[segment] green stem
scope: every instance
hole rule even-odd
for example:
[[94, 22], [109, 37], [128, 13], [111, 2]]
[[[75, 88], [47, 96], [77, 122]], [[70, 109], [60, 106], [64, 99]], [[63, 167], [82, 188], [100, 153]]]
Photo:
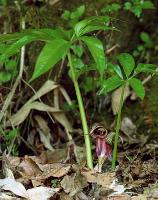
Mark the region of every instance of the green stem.
[[88, 168], [93, 169], [93, 163], [92, 158], [91, 145], [89, 133], [86, 117], [82, 99], [81, 94], [78, 83], [76, 78], [75, 71], [73, 65], [71, 55], [69, 51], [68, 54], [68, 59], [70, 67], [71, 72], [72, 74], [72, 78], [75, 89], [78, 102], [81, 118], [83, 129], [85, 144], [86, 148], [86, 152], [87, 164]]
[[117, 149], [119, 136], [119, 132], [121, 120], [121, 114], [123, 105], [123, 101], [125, 86], [126, 86], [125, 84], [122, 88], [120, 100], [118, 113], [117, 118], [116, 130], [115, 134], [114, 143], [113, 155], [112, 164], [112, 170], [115, 170], [117, 155]]

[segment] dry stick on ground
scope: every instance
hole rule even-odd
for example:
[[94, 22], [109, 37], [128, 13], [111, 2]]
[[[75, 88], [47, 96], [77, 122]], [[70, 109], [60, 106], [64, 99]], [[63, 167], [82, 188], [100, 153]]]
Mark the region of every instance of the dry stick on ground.
[[[24, 69], [24, 65], [25, 51], [25, 47], [24, 45], [21, 49], [20, 63], [20, 67], [19, 74], [12, 88], [5, 101], [3, 105], [2, 109], [0, 113], [0, 122], [1, 122], [11, 102], [17, 88], [19, 83], [22, 78], [23, 71]], [[24, 31], [25, 28], [25, 19], [26, 18], [22, 17], [21, 26]]]

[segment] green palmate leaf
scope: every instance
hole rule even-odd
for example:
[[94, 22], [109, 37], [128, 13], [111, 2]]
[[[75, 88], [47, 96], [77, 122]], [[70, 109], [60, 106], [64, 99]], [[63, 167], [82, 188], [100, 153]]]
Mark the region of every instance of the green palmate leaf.
[[113, 64], [110, 62], [107, 63], [107, 64], [109, 72], [110, 72], [117, 74], [122, 80], [124, 78], [122, 72], [122, 71], [119, 65], [117, 64]]
[[13, 41], [21, 38], [22, 37], [23, 37], [27, 34], [25, 33], [16, 33], [12, 34], [4, 34], [0, 35], [0, 42]]
[[79, 6], [74, 12], [71, 12], [70, 17], [72, 19], [78, 18], [82, 16], [84, 14], [85, 10], [85, 5], [83, 5]]
[[123, 79], [123, 76], [122, 71], [119, 65], [115, 64], [117, 65], [113, 65], [113, 69], [118, 76], [122, 79]]
[[86, 93], [87, 93], [93, 90], [94, 84], [94, 82], [93, 77], [85, 77], [87, 78], [83, 81], [82, 86]]
[[105, 23], [109, 22], [109, 17], [107, 16], [92, 16], [90, 17], [89, 17], [77, 23], [74, 28], [75, 33], [77, 37], [82, 35], [81, 34], [81, 33], [85, 27], [91, 24], [92, 25], [91, 23], [93, 22], [98, 23]]
[[67, 10], [65, 10], [61, 17], [66, 20], [72, 20], [77, 19], [83, 15], [85, 11], [85, 5], [80, 5], [82, 6], [79, 6], [76, 10], [71, 12]]
[[87, 73], [91, 71], [95, 71], [96, 69], [96, 67], [90, 66], [88, 66], [84, 65], [83, 67], [79, 69], [75, 69], [76, 73], [76, 77], [77, 79], [82, 75]]
[[6, 34], [0, 35], [0, 42], [12, 42], [16, 40], [19, 40], [20, 38], [24, 38], [23, 37], [32, 35], [33, 36], [43, 36], [43, 38], [46, 38], [47, 35], [45, 33], [45, 36], [43, 31], [42, 33], [42, 29], [40, 30], [36, 29], [38, 30], [34, 29], [28, 29], [24, 31], [19, 33]]
[[125, 2], [124, 7], [125, 10], [131, 10], [132, 6], [132, 3], [130, 2]]
[[117, 3], [112, 3], [111, 5], [107, 5], [102, 9], [101, 10], [102, 13], [110, 13], [118, 11], [120, 8], [121, 10], [121, 5]]
[[41, 37], [42, 35], [44, 39], [44, 36], [46, 41], [46, 39], [48, 40], [57, 39], [61, 39], [59, 38], [67, 40], [68, 38], [68, 40], [70, 39], [72, 35], [72, 31], [69, 31], [61, 29], [37, 29], [39, 30], [35, 30], [34, 29], [33, 34], [39, 35]]
[[132, 9], [132, 11], [135, 15], [136, 16], [139, 18], [141, 16], [142, 12], [142, 7], [138, 5], [139, 6], [134, 6]]
[[87, 45], [87, 46], [97, 65], [97, 68], [101, 75], [102, 77], [104, 72], [104, 71], [106, 68], [107, 61], [105, 57], [104, 50], [102, 42], [98, 39], [93, 37], [83, 36], [79, 38]]
[[130, 54], [126, 53], [123, 53], [119, 55], [118, 58], [119, 61], [122, 66], [125, 73], [128, 78], [134, 68], [135, 66], [135, 62], [133, 58]]
[[105, 25], [95, 25], [91, 24], [93, 25], [89, 25], [84, 28], [80, 31], [80, 35], [83, 35], [90, 32], [100, 30], [108, 31], [109, 30], [115, 30], [120, 31], [118, 29], [114, 27], [110, 27]]
[[12, 74], [8, 72], [2, 71], [0, 73], [0, 84], [4, 83], [10, 80], [12, 76]]
[[70, 17], [70, 13], [71, 15], [70, 11], [66, 10], [65, 10], [61, 17], [63, 19], [68, 20]]
[[12, 72], [16, 69], [17, 65], [17, 61], [15, 60], [11, 60], [7, 59], [5, 63], [5, 69], [10, 72]]
[[137, 96], [141, 98], [143, 101], [143, 99], [145, 95], [145, 91], [144, 87], [142, 83], [139, 79], [133, 78], [129, 80], [129, 83], [132, 88], [135, 92]]
[[74, 57], [73, 59], [72, 57], [74, 68], [78, 69], [82, 69], [84, 66], [84, 65], [83, 61], [79, 58]]
[[153, 47], [153, 43], [148, 34], [144, 32], [143, 31], [140, 35], [141, 40], [144, 42], [145, 42], [146, 46], [149, 48]]
[[147, 64], [139, 63], [135, 70], [135, 74], [137, 74], [141, 72], [151, 73], [155, 73], [156, 71], [157, 68], [158, 70], [158, 65], [152, 64]]
[[150, 1], [142, 1], [142, 8], [145, 9], [154, 9], [155, 8], [154, 4]]
[[71, 43], [66, 41], [67, 40], [60, 39], [56, 39], [52, 41], [47, 43], [44, 47], [39, 56], [36, 63], [34, 72], [32, 77], [30, 81], [34, 80], [35, 79], [46, 72], [54, 66], [66, 53], [70, 47]]
[[106, 93], [107, 93], [115, 89], [120, 86], [121, 86], [125, 83], [122, 79], [121, 80], [119, 76], [115, 75], [116, 76], [113, 76], [104, 81], [102, 85], [103, 85], [99, 93], [99, 94]]
[[4, 62], [6, 58], [13, 55], [17, 53], [21, 48], [22, 47], [27, 44], [37, 39], [37, 37], [32, 35], [27, 35], [29, 36], [25, 36], [20, 39], [7, 48], [1, 56], [0, 59], [1, 62]]
[[74, 54], [78, 56], [79, 57], [81, 57], [82, 56], [84, 51], [82, 46], [78, 45], [73, 45], [72, 44], [71, 49], [73, 49]]
[[1, 35], [0, 37], [0, 41], [2, 38], [5, 42], [6, 41], [12, 42], [12, 40], [18, 40], [12, 44], [7, 48], [5, 50], [1, 56], [0, 59], [3, 63], [6, 58], [15, 54], [21, 49], [21, 47], [33, 41], [39, 40], [44, 41], [51, 41], [54, 39], [61, 39], [65, 38], [67, 39], [71, 37], [71, 33], [69, 31], [65, 31], [61, 29], [55, 29], [57, 30], [49, 29], [32, 29], [28, 30], [24, 30], [26, 31], [22, 33], [17, 33], [10, 35], [12, 34]]
[[64, 39], [69, 38], [71, 37], [71, 33], [70, 31], [66, 31], [62, 29], [54, 29], [56, 30], [52, 29], [27, 29], [23, 31], [23, 32], [11, 34], [4, 34], [0, 35], [0, 42], [14, 41], [19, 39], [25, 36], [31, 35], [37, 37], [37, 38], [45, 41], [59, 38], [63, 38]]

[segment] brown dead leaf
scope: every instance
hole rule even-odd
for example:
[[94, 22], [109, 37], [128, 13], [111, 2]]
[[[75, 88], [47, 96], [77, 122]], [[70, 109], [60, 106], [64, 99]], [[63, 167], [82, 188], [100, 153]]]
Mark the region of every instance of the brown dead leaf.
[[41, 116], [37, 115], [35, 116], [34, 117], [38, 125], [38, 128], [37, 129], [39, 133], [41, 142], [43, 143], [45, 147], [51, 151], [55, 151], [56, 150], [52, 147], [51, 142], [51, 137], [50, 130], [47, 124], [47, 123]]
[[59, 178], [65, 175], [70, 171], [71, 167], [71, 165], [69, 164], [53, 163], [55, 164], [49, 164], [41, 165], [40, 167], [43, 172], [40, 176], [36, 177], [39, 178], [44, 179], [48, 178], [52, 176], [53, 177]]
[[[73, 130], [71, 125], [64, 113], [61, 110], [51, 106], [49, 106], [41, 102], [36, 101], [36, 100], [41, 98], [42, 96], [53, 90], [61, 86], [58, 85], [54, 82], [50, 80], [47, 80], [40, 89], [24, 104], [18, 112], [12, 115], [6, 123], [5, 126], [16, 126], [22, 123], [27, 117], [31, 111], [33, 109], [46, 112], [50, 112], [57, 121], [64, 127], [66, 131], [70, 132]], [[62, 89], [62, 93], [63, 93], [66, 100], [67, 101], [69, 101], [67, 96], [65, 96], [65, 92], [64, 94]]]
[[9, 120], [6, 124], [6, 126], [10, 126], [11, 124], [15, 126], [16, 126], [22, 123], [27, 117], [31, 111], [33, 109], [41, 111], [50, 112], [57, 121], [62, 125], [63, 125], [66, 130], [70, 132], [73, 130], [71, 125], [64, 113], [60, 110], [37, 101], [34, 102], [26, 105], [25, 105], [15, 114], [11, 116]]
[[84, 171], [80, 173], [86, 178], [87, 182], [91, 183], [95, 183], [102, 186], [103, 187], [105, 187], [110, 188], [111, 184], [112, 184], [114, 179], [115, 179], [115, 174], [114, 172], [100, 173], [96, 173], [92, 170], [88, 171]]
[[49, 92], [59, 87], [59, 85], [55, 83], [55, 82], [51, 80], [47, 80], [35, 94], [35, 95], [32, 96], [27, 102], [27, 104], [29, 104], [38, 99]]
[[119, 194], [121, 195], [116, 195], [105, 197], [101, 197], [101, 199], [99, 200], [131, 200], [131, 197], [127, 194]]
[[68, 94], [64, 88], [60, 86], [60, 89], [59, 87], [60, 91], [68, 104], [71, 105], [72, 105], [72, 102]]
[[42, 173], [41, 169], [39, 167], [36, 163], [36, 162], [32, 160], [29, 156], [25, 156], [23, 161], [20, 163], [19, 167], [21, 168], [21, 172], [19, 172], [23, 175], [28, 176], [36, 176]]
[[32, 109], [38, 110], [41, 111], [50, 112], [54, 113], [61, 112], [61, 111], [53, 107], [47, 105], [43, 103], [36, 101], [33, 102], [29, 104], [27, 102], [17, 113], [12, 115], [9, 120], [11, 121], [7, 121], [6, 126], [10, 126], [12, 122], [12, 125], [16, 126], [22, 123], [27, 117]]
[[143, 194], [139, 194], [139, 195], [131, 197], [131, 200], [150, 200]]
[[89, 200], [88, 196], [84, 193], [82, 192], [78, 192], [80, 193], [77, 193], [76, 197], [75, 195], [76, 200]]
[[124, 117], [121, 122], [121, 130], [126, 134], [131, 135], [135, 133], [137, 129], [135, 124], [134, 124], [130, 118], [126, 117]]
[[149, 199], [154, 200], [158, 199], [158, 183], [153, 183], [155, 184], [150, 184], [148, 188], [145, 189], [143, 195], [147, 196], [148, 198]]
[[73, 200], [75, 199], [64, 192], [61, 192], [60, 197], [61, 200]]
[[67, 155], [67, 153], [65, 149], [66, 148], [61, 148], [63, 149], [55, 149], [55, 150], [54, 152], [50, 151], [43, 151], [40, 156], [42, 163], [50, 163], [48, 164], [53, 163], [60, 163], [64, 161]]
[[64, 190], [67, 193], [71, 196], [73, 196], [79, 192], [82, 191], [83, 188], [87, 186], [87, 182], [85, 178], [78, 173], [75, 173], [70, 176], [66, 175], [61, 182], [61, 186]]
[[15, 166], [15, 167], [19, 165], [21, 161], [21, 159], [22, 158], [18, 157], [9, 156], [8, 158], [7, 156], [8, 162], [9, 160], [10, 165]]
[[33, 187], [44, 186], [44, 183], [40, 180], [35, 180], [33, 179], [31, 180]]
[[50, 130], [47, 124], [46, 120], [45, 120], [39, 115], [35, 115], [34, 117], [39, 127], [45, 134], [50, 133]]
[[3, 174], [7, 177], [15, 179], [14, 178], [14, 173], [13, 172], [15, 169], [16, 168], [9, 163], [7, 158], [3, 156], [2, 158], [3, 162], [2, 161], [3, 166], [2, 164]]
[[41, 160], [37, 158], [31, 159], [34, 157], [25, 156], [24, 160], [20, 163], [19, 168], [21, 169], [20, 172], [22, 176], [28, 176], [29, 179], [39, 181], [39, 183], [34, 183], [35, 185], [37, 184], [41, 185], [41, 183], [40, 181], [48, 178], [52, 176], [53, 177], [59, 178], [65, 175], [70, 171], [71, 167], [71, 165], [69, 164], [56, 163], [50, 164], [43, 164], [39, 161]]
[[85, 149], [85, 147], [82, 147], [75, 145], [75, 154], [77, 162], [78, 163], [80, 164], [81, 163], [85, 160], [86, 160]]

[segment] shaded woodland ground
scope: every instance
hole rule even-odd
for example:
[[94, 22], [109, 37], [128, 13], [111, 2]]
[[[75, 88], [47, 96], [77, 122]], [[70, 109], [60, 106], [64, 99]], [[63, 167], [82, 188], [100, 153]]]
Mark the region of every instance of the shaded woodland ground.
[[[1, 168], [0, 175], [0, 199], [37, 199], [41, 200], [52, 199], [70, 200], [75, 199], [88, 200], [97, 199], [126, 200], [130, 199], [135, 200], [158, 199], [158, 150], [158, 77], [156, 71], [145, 74], [140, 72], [139, 77], [145, 88], [145, 96], [142, 101], [130, 86], [126, 85], [119, 135], [117, 165], [115, 170], [111, 170], [111, 158], [107, 156], [103, 162], [101, 172], [96, 168], [89, 170], [86, 161], [85, 147], [81, 119], [71, 74], [69, 70], [69, 63], [66, 59], [59, 62], [50, 70], [30, 83], [36, 61], [44, 45], [43, 41], [34, 41], [26, 46], [8, 59], [0, 65], [0, 164]], [[117, 28], [117, 31], [113, 30], [104, 31], [100, 30], [87, 34], [98, 38], [103, 42], [105, 56], [109, 67], [117, 63], [117, 56], [121, 53], [130, 53], [134, 58], [136, 63], [158, 64], [158, 1], [140, 1], [142, 0], [121, 1], [101, 0], [95, 1], [89, 0], [83, 1], [79, 0], [75, 1], [54, 0], [46, 1], [24, 1], [0, 1], [0, 29], [2, 34], [19, 32], [25, 29], [60, 28], [70, 29], [79, 21], [90, 16], [110, 16], [109, 26]], [[119, 86], [111, 92], [99, 94], [98, 79], [99, 75], [89, 50], [79, 41], [70, 50], [74, 52], [73, 61], [76, 66], [76, 72], [84, 103], [89, 130], [92, 135], [104, 132], [107, 128], [108, 133], [115, 133], [116, 122], [121, 91]], [[96, 138], [91, 137], [93, 163], [95, 167], [99, 163], [96, 153]], [[4, 43], [2, 35], [0, 35], [0, 56], [5, 52], [11, 41]], [[104, 77], [109, 78], [114, 73], [111, 69], [104, 73]], [[23, 65], [23, 73], [19, 76], [21, 65]], [[113, 140], [109, 145], [113, 149]]]

